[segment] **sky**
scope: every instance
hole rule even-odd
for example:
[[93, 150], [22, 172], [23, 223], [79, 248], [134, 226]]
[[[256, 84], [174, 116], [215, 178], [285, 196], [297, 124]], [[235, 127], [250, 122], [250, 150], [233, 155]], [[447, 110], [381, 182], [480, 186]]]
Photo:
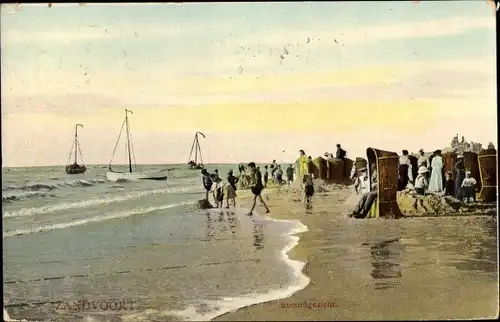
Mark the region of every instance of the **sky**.
[[[137, 164], [187, 163], [195, 131], [201, 131], [207, 136], [200, 141], [204, 163], [295, 161], [301, 148], [314, 157], [335, 151], [337, 142], [343, 145], [350, 157], [365, 156], [367, 147], [397, 152], [406, 149], [413, 152], [421, 148], [428, 151], [445, 148], [456, 134], [474, 142], [497, 144], [496, 42], [494, 9], [485, 1], [304, 2], [258, 3], [100, 4], [2, 5], [1, 18], [2, 160], [4, 166], [29, 166], [62, 165], [67, 164], [76, 122], [85, 126], [78, 131], [85, 164], [109, 164], [126, 109], [132, 110], [130, 125]], [[125, 146], [121, 142], [113, 163], [125, 162]]]

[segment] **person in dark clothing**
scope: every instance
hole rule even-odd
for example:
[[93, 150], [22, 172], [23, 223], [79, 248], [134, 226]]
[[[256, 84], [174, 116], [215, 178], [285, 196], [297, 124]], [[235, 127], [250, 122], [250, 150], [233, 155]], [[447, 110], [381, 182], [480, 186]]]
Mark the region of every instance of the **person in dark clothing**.
[[274, 174], [277, 169], [277, 165], [276, 160], [273, 160], [271, 166], [270, 164], [271, 173], [271, 177], [275, 178], [274, 177]]
[[268, 167], [266, 164], [264, 168], [264, 173], [263, 177], [264, 181], [264, 187], [267, 187], [268, 179], [269, 175], [268, 171]]
[[336, 159], [345, 159], [346, 153], [346, 151], [342, 149], [340, 144], [337, 144]]
[[410, 161], [408, 157], [410, 153], [406, 150], [402, 150], [402, 155], [399, 159], [398, 178], [398, 191], [401, 191], [405, 189], [408, 184], [409, 180], [409, 176], [408, 176], [410, 164]]
[[305, 184], [304, 190], [305, 196], [306, 208], [309, 208], [311, 201], [312, 196], [314, 195], [314, 191], [313, 174], [309, 174], [309, 176]]
[[461, 200], [463, 196], [462, 191], [462, 183], [465, 178], [465, 167], [463, 161], [463, 156], [458, 154], [456, 163], [454, 168], [455, 172], [455, 196], [456, 198]]
[[455, 196], [455, 182], [452, 178], [452, 174], [451, 171], [448, 171], [445, 176], [446, 178], [446, 180], [444, 186], [444, 195], [447, 196]]
[[228, 176], [227, 178], [228, 182], [234, 190], [235, 191], [237, 190], [236, 185], [239, 180], [239, 178], [238, 178], [233, 175], [233, 170], [231, 170], [228, 172]]
[[265, 208], [267, 213], [271, 212], [270, 211], [268, 207], [264, 201], [261, 195], [261, 193], [264, 188], [264, 186], [262, 182], [262, 174], [258, 170], [254, 162], [249, 162], [248, 166], [255, 175], [256, 178], [255, 183], [251, 188], [252, 193], [254, 194], [253, 203], [252, 207], [249, 213], [251, 216], [256, 205], [257, 197], [260, 201]]
[[222, 180], [221, 178], [217, 178], [215, 181], [214, 192], [213, 190], [214, 197], [213, 195], [216, 204], [216, 208], [222, 207], [224, 198], [224, 193], [222, 185]]
[[206, 169], [202, 169], [201, 171], [202, 175], [202, 179], [203, 185], [206, 191], [206, 198], [205, 198], [208, 202], [208, 198], [209, 192], [211, 190], [213, 183], [211, 176]]
[[276, 182], [278, 185], [279, 186], [281, 186], [283, 181], [283, 172], [281, 168], [281, 165], [277, 165], [275, 172], [275, 176]]
[[289, 185], [293, 183], [294, 171], [293, 166], [291, 163], [288, 168], [286, 170], [287, 180], [287, 184]]

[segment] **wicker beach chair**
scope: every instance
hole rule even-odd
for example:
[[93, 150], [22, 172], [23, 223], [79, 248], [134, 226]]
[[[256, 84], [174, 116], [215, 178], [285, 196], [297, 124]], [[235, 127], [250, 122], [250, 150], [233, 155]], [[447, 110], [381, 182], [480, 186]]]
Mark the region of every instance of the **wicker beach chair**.
[[[380, 217], [389, 218], [399, 218], [403, 216], [398, 205], [397, 200], [398, 175], [399, 161], [399, 157], [397, 153], [379, 150], [372, 148], [367, 148], [367, 154], [368, 166], [369, 172], [373, 165], [376, 165], [377, 173], [377, 186], [378, 196], [367, 216], [369, 218], [376, 218]], [[372, 173], [368, 174], [371, 182]]]
[[480, 172], [481, 189], [479, 195], [478, 199], [484, 202], [493, 202], [497, 200], [497, 151], [494, 149], [487, 149], [479, 152], [478, 156], [478, 160]]

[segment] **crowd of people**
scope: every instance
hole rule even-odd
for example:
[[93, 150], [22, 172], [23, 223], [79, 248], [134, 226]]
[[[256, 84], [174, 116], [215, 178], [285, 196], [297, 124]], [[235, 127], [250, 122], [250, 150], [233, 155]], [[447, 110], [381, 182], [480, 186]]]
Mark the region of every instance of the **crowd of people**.
[[399, 167], [398, 190], [402, 190], [406, 188], [414, 188], [417, 194], [423, 195], [427, 192], [451, 196], [467, 202], [471, 199], [475, 202], [475, 188], [478, 182], [472, 176], [471, 172], [465, 170], [464, 157], [461, 153], [457, 155], [457, 160], [454, 167], [455, 180], [453, 180], [453, 173], [449, 171], [444, 174], [444, 163], [441, 149], [437, 150], [429, 157], [426, 156], [424, 150], [420, 148], [417, 163], [418, 169], [416, 178], [413, 181], [413, 169], [409, 158], [409, 154], [407, 150], [403, 150], [399, 160]]
[[[257, 200], [259, 200], [264, 207], [267, 214], [270, 210], [261, 195], [262, 190], [271, 185], [279, 187], [285, 184], [289, 186], [293, 183], [296, 174], [302, 181], [301, 188], [303, 191], [303, 200], [307, 207], [310, 207], [311, 201], [314, 194], [314, 175], [309, 171], [312, 161], [312, 157], [306, 155], [304, 150], [300, 150], [296, 168], [290, 163], [284, 172], [281, 165], [274, 160], [270, 165], [265, 165], [262, 171], [254, 162], [238, 165], [239, 177], [235, 177], [232, 170], [229, 171], [226, 179], [221, 178], [217, 169], [211, 175], [206, 168], [201, 170], [203, 187], [206, 193], [204, 198], [208, 201], [211, 193], [216, 207], [223, 207], [225, 199], [227, 208], [231, 206], [236, 207], [237, 185], [238, 181], [242, 187], [249, 187], [254, 196], [253, 204], [250, 213], [255, 209]], [[342, 149], [341, 145], [337, 144], [336, 159], [344, 159], [346, 156], [346, 151]], [[333, 154], [329, 153], [325, 153], [325, 157], [333, 159]]]
[[[471, 201], [476, 202], [476, 191], [477, 180], [472, 176], [471, 171], [465, 171], [464, 158], [462, 154], [457, 154], [457, 160], [454, 167], [455, 180], [451, 171], [444, 173], [444, 164], [441, 150], [437, 150], [429, 157], [426, 156], [424, 150], [420, 148], [417, 163], [417, 169], [415, 177], [408, 150], [402, 150], [402, 154], [399, 158], [398, 181], [398, 191], [406, 189], [414, 190], [417, 195], [424, 195], [427, 193], [438, 194], [444, 196], [452, 196], [467, 203]], [[368, 214], [373, 204], [377, 199], [378, 195], [377, 178], [377, 172], [376, 165], [372, 163], [371, 171], [372, 177], [370, 182], [366, 166], [359, 169], [354, 185], [356, 193], [361, 195], [360, 199], [352, 212], [347, 216], [358, 218], [365, 218]]]
[[[206, 191], [206, 201], [211, 191], [216, 207], [222, 207], [225, 199], [227, 208], [236, 205], [236, 199], [237, 182], [243, 187], [249, 187], [254, 196], [250, 215], [255, 208], [258, 199], [265, 209], [266, 213], [270, 211], [261, 194], [264, 189], [271, 185], [281, 186], [286, 184], [291, 185], [296, 176], [300, 180], [303, 193], [303, 201], [309, 208], [314, 192], [314, 176], [311, 170], [312, 157], [306, 155], [305, 150], [300, 150], [296, 168], [291, 164], [283, 171], [282, 166], [273, 160], [271, 164], [264, 166], [263, 170], [253, 162], [246, 164], [240, 164], [238, 168], [240, 175], [235, 177], [232, 170], [229, 170], [226, 181], [220, 177], [217, 168], [212, 175], [206, 169], [202, 169], [203, 185]], [[467, 202], [476, 200], [475, 188], [478, 182], [472, 176], [470, 171], [465, 171], [463, 155], [459, 154], [454, 169], [454, 180], [452, 172], [443, 172], [444, 164], [441, 150], [437, 150], [429, 157], [425, 154], [424, 150], [420, 148], [416, 164], [418, 169], [413, 169], [408, 150], [403, 150], [399, 158], [398, 181], [398, 191], [406, 189], [414, 190], [416, 194], [423, 195], [430, 193], [451, 196]], [[355, 181], [354, 185], [356, 193], [361, 195], [360, 199], [350, 217], [362, 218], [366, 217], [378, 196], [377, 182], [378, 176], [376, 164], [371, 164], [370, 172], [372, 180], [369, 180], [368, 169], [365, 167], [355, 170]], [[345, 159], [347, 153], [338, 143], [335, 157], [330, 153], [325, 153], [326, 159]]]

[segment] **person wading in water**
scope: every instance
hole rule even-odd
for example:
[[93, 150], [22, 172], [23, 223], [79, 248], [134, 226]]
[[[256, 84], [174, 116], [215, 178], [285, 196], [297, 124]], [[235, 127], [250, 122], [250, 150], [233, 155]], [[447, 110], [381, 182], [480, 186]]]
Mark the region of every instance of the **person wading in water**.
[[211, 178], [211, 176], [206, 169], [202, 169], [201, 172], [203, 176], [202, 179], [203, 185], [206, 191], [206, 198], [205, 198], [208, 202], [208, 196], [213, 184], [213, 182]]

